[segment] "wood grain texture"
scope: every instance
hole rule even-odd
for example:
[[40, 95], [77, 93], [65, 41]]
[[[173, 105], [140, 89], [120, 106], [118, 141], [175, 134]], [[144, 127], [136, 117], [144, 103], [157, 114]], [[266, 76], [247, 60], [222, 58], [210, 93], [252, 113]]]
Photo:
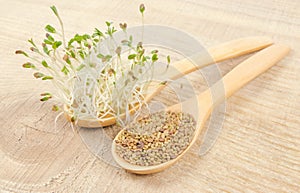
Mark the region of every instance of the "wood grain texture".
[[[0, 126], [0, 192], [206, 192], [299, 192], [300, 186], [300, 60], [300, 2], [295, 0], [268, 0], [262, 1], [238, 0], [224, 1], [220, 0], [202, 1], [192, 0], [146, 1], [146, 23], [166, 25], [182, 29], [201, 41], [206, 46], [210, 46], [240, 37], [265, 35], [272, 37], [275, 42], [287, 44], [293, 49], [288, 57], [249, 84], [230, 98], [226, 104], [225, 119], [221, 133], [216, 143], [209, 153], [200, 158], [198, 154], [201, 139], [184, 158], [171, 168], [155, 175], [141, 176], [130, 174], [97, 158], [82, 141], [79, 134], [74, 132], [64, 119], [60, 118], [55, 128], [54, 121], [55, 115], [50, 111], [51, 104], [39, 103], [39, 93], [52, 87], [32, 79], [31, 72], [21, 69], [24, 58], [13, 55], [16, 49], [27, 49], [26, 39], [33, 37], [40, 41], [43, 37], [43, 26], [48, 23], [58, 25], [49, 8], [53, 3], [58, 7], [65, 24], [66, 32], [68, 36], [74, 33], [92, 32], [94, 27], [104, 27], [104, 21], [109, 19], [117, 23], [125, 21], [132, 26], [140, 24], [140, 19], [137, 9], [140, 1], [103, 0], [77, 1], [0, 0], [0, 71]], [[188, 76], [197, 93], [206, 89], [205, 79], [199, 77], [199, 73], [195, 72]], [[218, 65], [224, 75], [237, 64], [249, 56], [244, 56], [237, 59], [223, 62]], [[172, 101], [173, 91], [167, 89], [155, 98], [169, 105], [176, 103], [176, 96]], [[190, 94], [182, 87], [183, 98]], [[180, 88], [180, 80], [174, 84], [174, 88]]]

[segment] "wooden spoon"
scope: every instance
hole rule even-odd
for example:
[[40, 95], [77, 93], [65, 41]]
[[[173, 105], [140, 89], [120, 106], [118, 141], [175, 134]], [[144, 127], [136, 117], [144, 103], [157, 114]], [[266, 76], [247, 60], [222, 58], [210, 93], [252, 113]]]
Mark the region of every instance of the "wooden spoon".
[[[167, 111], [188, 113], [194, 117], [197, 121], [195, 133], [191, 142], [187, 148], [179, 155], [175, 158], [162, 164], [150, 166], [144, 166], [134, 165], [126, 161], [117, 154], [116, 149], [116, 140], [123, 130], [116, 136], [112, 146], [112, 153], [114, 158], [119, 165], [130, 172], [140, 174], [147, 174], [159, 172], [169, 167], [181, 158], [190, 148], [195, 142], [197, 138], [202, 131], [205, 122], [215, 106], [221, 103], [225, 99], [231, 96], [235, 92], [252, 80], [274, 65], [285, 56], [287, 55], [290, 49], [286, 46], [282, 45], [273, 45], [257, 53], [237, 66], [209, 89], [208, 89], [197, 96], [186, 101], [172, 106], [165, 109]], [[213, 101], [212, 91], [215, 95]], [[223, 92], [217, 92], [221, 88]]]
[[[273, 44], [273, 42], [270, 38], [266, 37], [256, 36], [258, 37], [248, 37], [230, 41], [214, 47], [208, 49], [208, 53], [199, 53], [199, 55], [191, 56], [197, 60], [195, 61], [201, 61], [196, 65], [189, 60], [188, 58], [170, 65], [177, 70], [167, 72], [167, 74], [163, 76], [168, 78], [171, 80], [175, 80], [183, 76], [196, 70], [204, 67], [214, 63], [220, 62], [225, 60], [243, 55], [257, 51], [267, 47]], [[116, 123], [115, 117], [109, 116], [99, 120], [95, 119], [91, 119], [77, 120], [77, 125], [81, 127], [93, 128], [107, 126], [112, 125]], [[145, 102], [149, 101], [165, 87], [165, 85], [155, 83], [155, 86], [150, 86], [149, 91], [150, 91], [145, 98]], [[69, 108], [65, 107], [65, 113], [66, 117], [70, 122], [71, 118], [70, 115], [67, 113]], [[133, 113], [140, 108], [138, 105], [130, 110], [130, 113]], [[125, 114], [124, 114], [119, 117], [125, 117]]]

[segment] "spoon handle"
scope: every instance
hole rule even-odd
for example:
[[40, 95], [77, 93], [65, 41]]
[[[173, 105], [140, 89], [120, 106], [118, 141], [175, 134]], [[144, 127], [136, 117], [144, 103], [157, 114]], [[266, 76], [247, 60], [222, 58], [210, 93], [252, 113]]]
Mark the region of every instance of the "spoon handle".
[[278, 62], [289, 53], [290, 49], [288, 46], [283, 45], [275, 44], [257, 53], [241, 63], [232, 70], [210, 88], [198, 96], [199, 101], [204, 99], [205, 97], [207, 102], [210, 101], [208, 104], [212, 107], [216, 106], [221, 103], [227, 98], [229, 97], [252, 80], [270, 68]]
[[[172, 64], [172, 68], [176, 69], [175, 71], [171, 71], [169, 75], [167, 72], [167, 77], [171, 79], [171, 80], [175, 80], [185, 75], [202, 68], [211, 64], [220, 62], [229, 59], [233, 58], [260, 50], [269, 46], [273, 44], [273, 40], [271, 38], [262, 36], [255, 36], [251, 37], [242, 38], [234, 40], [209, 48], [206, 53], [205, 51], [200, 53]], [[194, 63], [189, 59], [193, 59]]]
[[257, 51], [267, 47], [273, 44], [273, 40], [271, 38], [263, 36], [255, 36], [251, 37], [247, 37], [234, 40], [227, 42], [224, 43], [218, 46], [215, 46], [209, 49], [208, 50], [209, 53], [215, 62], [215, 63], [219, 62], [236, 57], [251, 53], [255, 51]]
[[282, 45], [273, 45], [259, 52], [252, 57], [251, 57], [240, 64], [226, 75], [223, 79], [224, 84], [225, 88], [226, 98], [230, 97], [231, 95], [252, 80], [273, 66], [289, 53], [290, 49], [288, 46]]

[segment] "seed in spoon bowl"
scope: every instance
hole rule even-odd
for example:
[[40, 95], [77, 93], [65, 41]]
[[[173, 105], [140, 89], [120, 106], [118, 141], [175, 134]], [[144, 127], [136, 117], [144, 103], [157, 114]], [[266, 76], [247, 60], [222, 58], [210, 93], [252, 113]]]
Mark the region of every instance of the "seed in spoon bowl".
[[128, 162], [135, 165], [148, 166], [160, 164], [175, 158], [187, 147], [193, 138], [196, 123], [194, 119], [190, 114], [179, 112], [167, 112], [161, 111], [142, 118], [136, 122], [131, 123], [127, 128], [122, 131], [115, 141], [116, 143], [116, 153], [122, 158]]

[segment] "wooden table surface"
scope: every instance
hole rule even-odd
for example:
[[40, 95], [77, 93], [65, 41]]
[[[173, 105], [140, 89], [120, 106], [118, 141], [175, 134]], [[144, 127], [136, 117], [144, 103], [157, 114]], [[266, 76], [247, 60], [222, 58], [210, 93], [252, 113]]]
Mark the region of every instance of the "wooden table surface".
[[[175, 192], [300, 192], [300, 39], [300, 0], [266, 0], [262, 1], [242, 0], [225, 1], [221, 0], [190, 0], [146, 1], [145, 23], [170, 26], [183, 30], [196, 38], [206, 46], [210, 46], [241, 37], [262, 35], [271, 37], [276, 42], [285, 43], [291, 47], [292, 51], [285, 59], [232, 96], [227, 102], [222, 131], [213, 148], [203, 156], [198, 155], [199, 146], [195, 146], [185, 157], [172, 167], [160, 173], [146, 176], [133, 175], [96, 157], [83, 142], [79, 133], [74, 133], [69, 124], [62, 119], [58, 121], [58, 127], [54, 127], [55, 114], [50, 111], [51, 104], [39, 102], [39, 93], [45, 90], [43, 83], [33, 79], [31, 73], [21, 68], [24, 58], [14, 54], [15, 49], [27, 49], [27, 38], [33, 37], [40, 41], [44, 35], [43, 29], [46, 24], [58, 25], [49, 8], [53, 3], [57, 6], [64, 21], [67, 35], [93, 31], [94, 27], [104, 27], [104, 21], [111, 20], [117, 23], [125, 21], [132, 26], [140, 24], [141, 20], [137, 8], [141, 1], [101, 0], [79, 1], [0, 0], [0, 71], [0, 126], [0, 192]], [[250, 55], [217, 64], [224, 74]], [[196, 74], [192, 74], [188, 77], [195, 82], [202, 91], [206, 85], [196, 81]], [[165, 91], [157, 99], [168, 101], [169, 92]]]

